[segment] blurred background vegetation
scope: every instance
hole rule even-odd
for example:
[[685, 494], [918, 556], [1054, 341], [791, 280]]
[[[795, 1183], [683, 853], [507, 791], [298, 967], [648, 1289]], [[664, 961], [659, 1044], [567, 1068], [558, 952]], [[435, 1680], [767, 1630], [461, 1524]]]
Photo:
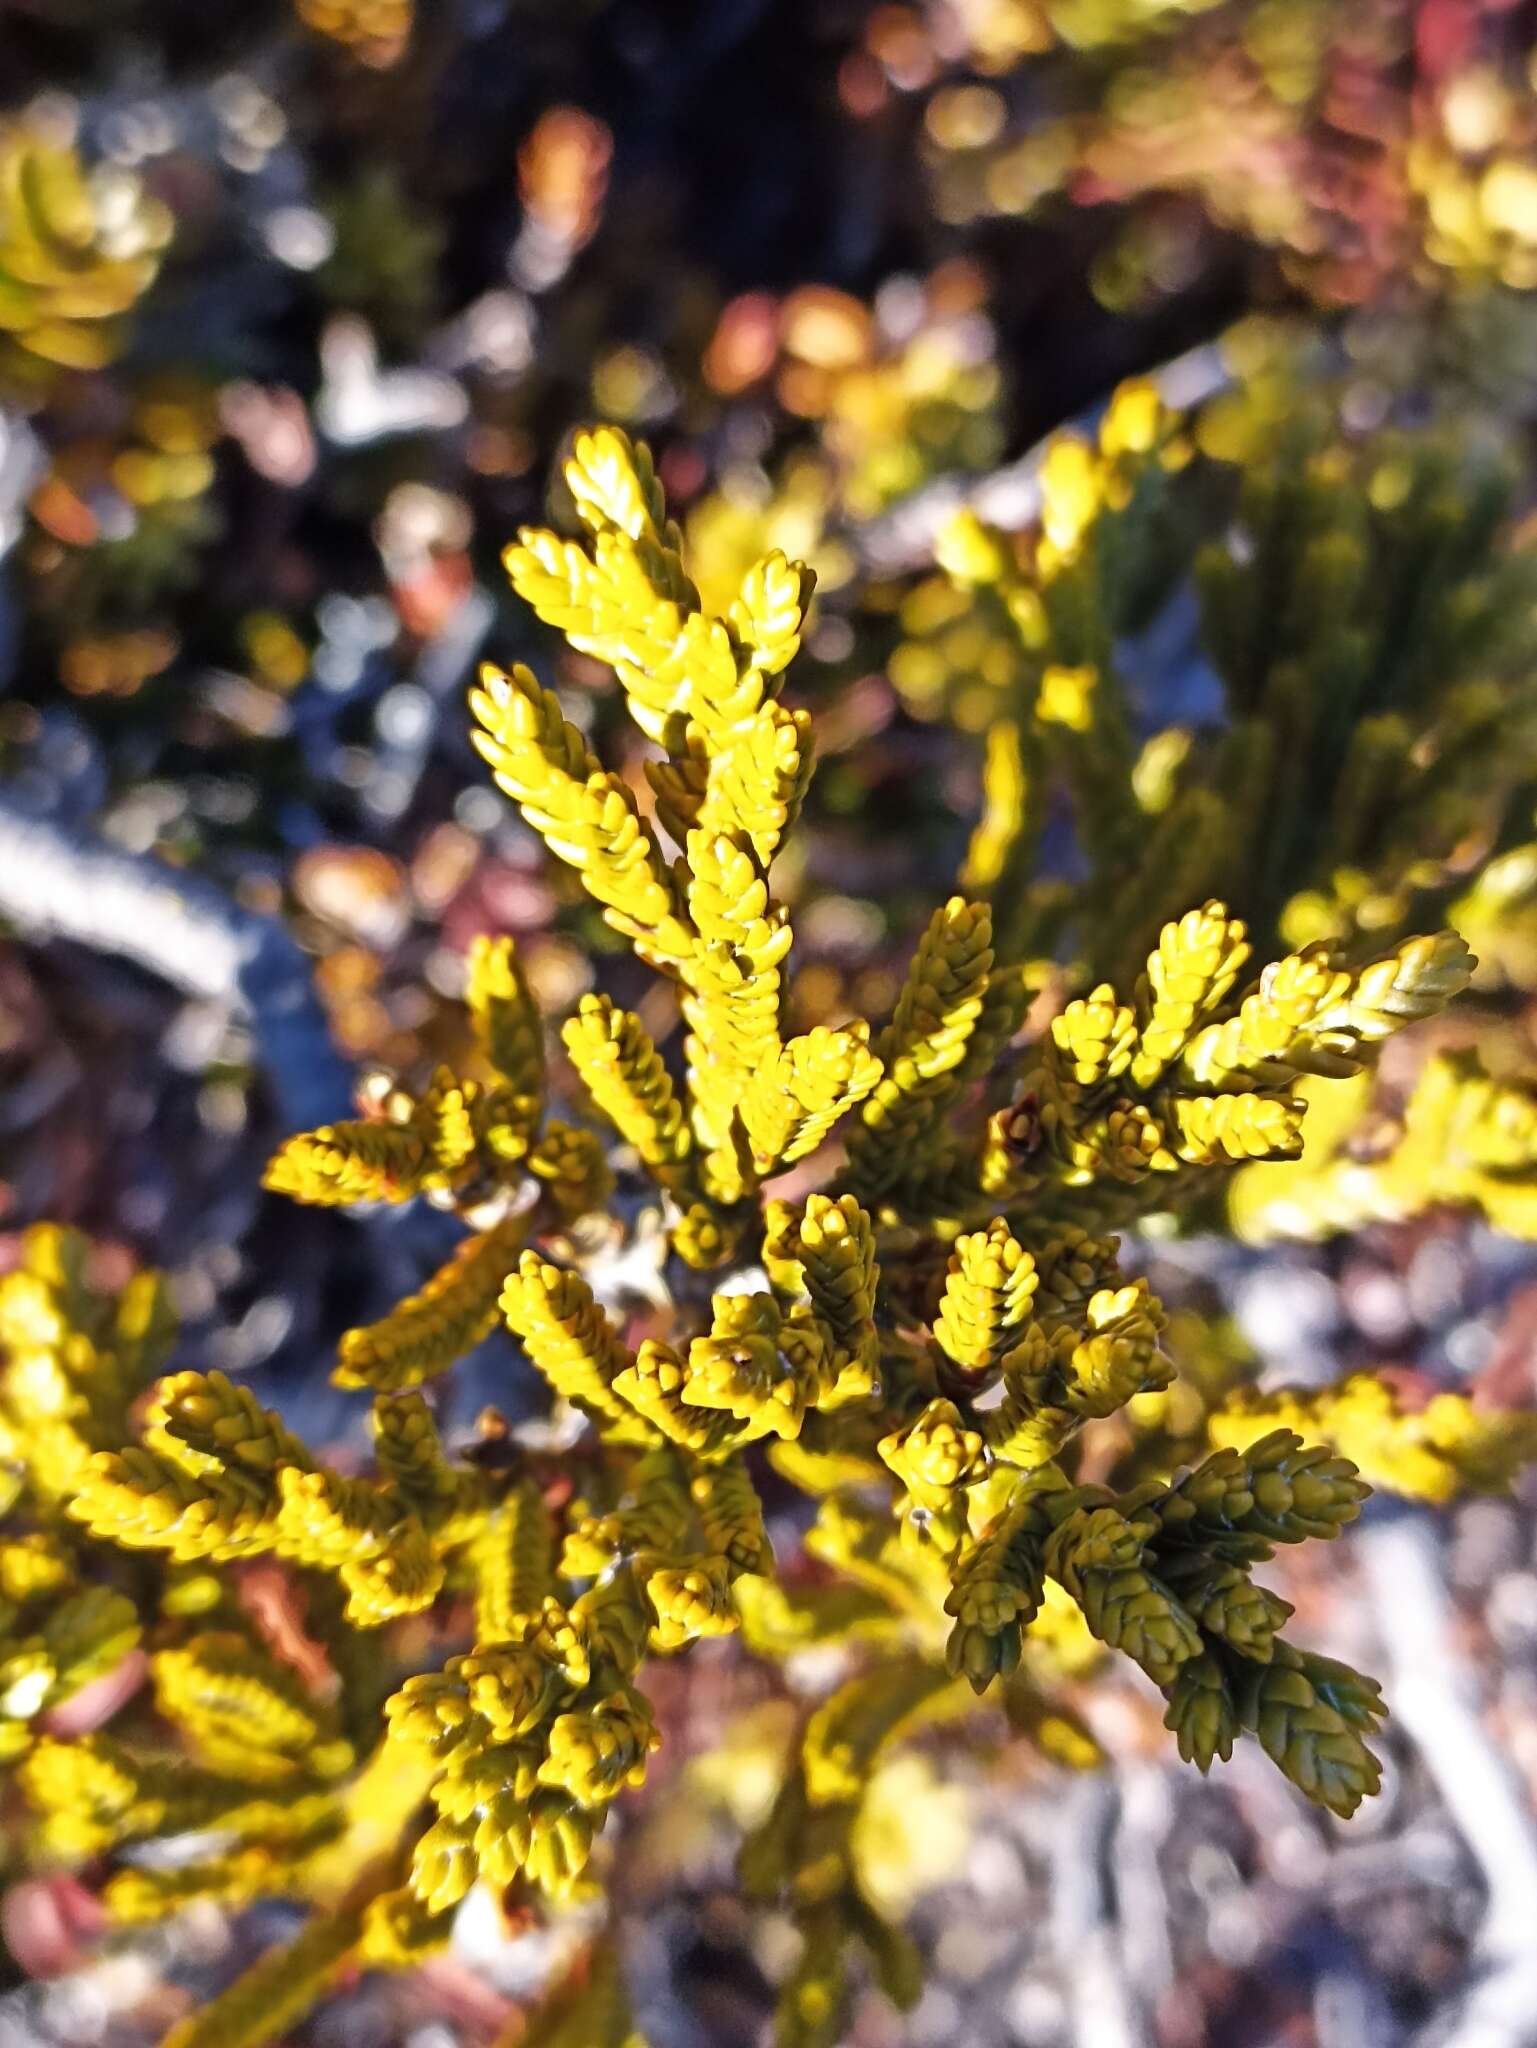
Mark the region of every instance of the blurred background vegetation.
[[[149, 1259], [171, 1271], [189, 1361], [247, 1375], [321, 1439], [355, 1425], [325, 1373], [340, 1330], [379, 1314], [446, 1255], [446, 1217], [307, 1214], [259, 1193], [260, 1164], [285, 1132], [336, 1114], [376, 1069], [413, 1082], [461, 1049], [463, 951], [478, 931], [512, 931], [547, 1013], [601, 985], [666, 1035], [674, 1014], [484, 776], [468, 742], [463, 697], [478, 658], [530, 659], [637, 785], [644, 748], [618, 717], [607, 671], [540, 629], [498, 562], [520, 525], [569, 511], [547, 487], [576, 425], [601, 416], [650, 441], [708, 602], [772, 545], [815, 565], [820, 595], [789, 698], [814, 710], [821, 765], [798, 846], [775, 872], [797, 927], [796, 1027], [889, 1007], [918, 929], [957, 871], [987, 894], [1045, 1009], [1145, 953], [1163, 917], [1222, 893], [1268, 947], [1457, 924], [1483, 961], [1473, 1000], [1318, 1110], [1305, 1163], [1249, 1169], [1207, 1234], [1150, 1217], [1137, 1251], [1175, 1315], [1186, 1381], [1140, 1419], [1150, 1457], [1195, 1442], [1220, 1392], [1373, 1371], [1416, 1411], [1450, 1388], [1532, 1405], [1537, 944], [1537, 579], [1531, 541], [1537, 383], [1537, 8], [1495, 0], [914, 0], [566, 0], [255, 0], [237, 12], [182, 0], [0, 0], [0, 1190], [0, 1231], [55, 1217], [98, 1239], [107, 1283]], [[1131, 1694], [1081, 1734], [1064, 1724], [978, 1823], [980, 1777], [944, 1753], [904, 1752], [870, 1804], [863, 1856], [898, 1911], [918, 1895], [932, 1989], [908, 2021], [871, 2002], [849, 2041], [1231, 2048], [1537, 2039], [1537, 1529], [1528, 1504], [1471, 1499], [1426, 1554], [1341, 1547], [1288, 1592], [1348, 1650], [1415, 1604], [1500, 1777], [1449, 1788], [1405, 1735], [1380, 1812], [1345, 1837], [1260, 1789], [1173, 1779]], [[715, 1668], [671, 1711], [732, 1736], [647, 1808], [627, 1868], [653, 2043], [751, 2040], [779, 1961], [731, 1901], [715, 1836], [777, 1770], [789, 1711]], [[163, 1975], [226, 1977], [241, 1932], [213, 1917], [91, 1966], [67, 1896], [16, 1902], [6, 1930], [19, 1983], [0, 2005], [0, 2041], [141, 2040], [169, 2013]], [[552, 1959], [499, 1931], [469, 1971], [364, 1994], [313, 2039], [491, 2040]], [[1424, 1425], [1408, 1494], [1459, 1496], [1472, 1471]], [[458, 1422], [507, 1381], [511, 1348], [495, 1338], [453, 1383]], [[1332, 1426], [1372, 1478], [1373, 1410], [1360, 1392]], [[1054, 1770], [1112, 1756], [1067, 1794]]]

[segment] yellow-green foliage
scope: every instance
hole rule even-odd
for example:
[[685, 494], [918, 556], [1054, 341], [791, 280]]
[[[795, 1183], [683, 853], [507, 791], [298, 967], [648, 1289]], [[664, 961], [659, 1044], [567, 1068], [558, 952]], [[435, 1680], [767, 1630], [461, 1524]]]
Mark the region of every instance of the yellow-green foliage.
[[1441, 1204], [1471, 1208], [1498, 1230], [1525, 1240], [1537, 1235], [1537, 1095], [1525, 1077], [1503, 1078], [1486, 1073], [1476, 1052], [1449, 1052], [1432, 1055], [1397, 1113], [1373, 1110], [1371, 1077], [1365, 1075], [1334, 1104], [1320, 1094], [1320, 1129], [1310, 1127], [1307, 1157], [1292, 1164], [1250, 1167], [1235, 1180], [1229, 1205], [1235, 1231], [1252, 1242], [1281, 1237], [1318, 1238], [1376, 1221], [1401, 1221]]
[[[1304, 1139], [1304, 1095], [1368, 1068], [1382, 1040], [1456, 994], [1470, 961], [1451, 931], [1343, 952], [1319, 940], [1267, 965], [1222, 903], [1182, 904], [1123, 985], [1086, 985], [1014, 1056], [1026, 984], [985, 903], [952, 897], [919, 940], [892, 1015], [784, 1036], [783, 984], [792, 933], [770, 871], [810, 776], [810, 721], [777, 700], [811, 593], [807, 571], [770, 554], [713, 613], [690, 582], [649, 456], [609, 428], [579, 438], [567, 475], [585, 536], [526, 531], [507, 559], [517, 590], [576, 646], [615, 667], [635, 721], [657, 746], [654, 819], [527, 669], [484, 671], [472, 707], [494, 777], [648, 965], [673, 981], [686, 1032], [677, 1057], [603, 996], [585, 1000], [561, 1037], [604, 1136], [549, 1115], [543, 1026], [508, 941], [475, 947], [466, 985], [479, 1067], [375, 1095], [360, 1118], [288, 1140], [267, 1185], [308, 1203], [400, 1202], [424, 1195], [464, 1220], [462, 1250], [389, 1316], [343, 1339], [337, 1379], [372, 1391], [373, 1465], [362, 1473], [326, 1462], [222, 1373], [158, 1373], [166, 1318], [151, 1283], [103, 1306], [82, 1286], [83, 1247], [44, 1233], [0, 1293], [7, 1451], [26, 1479], [16, 1510], [14, 1675], [0, 1703], [49, 1855], [102, 1855], [194, 1825], [218, 1830], [213, 1861], [113, 1868], [108, 1908], [135, 1919], [197, 1897], [292, 1896], [320, 1908], [300, 1937], [176, 2032], [177, 2048], [271, 2039], [351, 1961], [398, 1967], [432, 1948], [472, 1885], [563, 1901], [596, 1888], [615, 1802], [644, 1782], [661, 1734], [648, 1697], [648, 1659], [739, 1631], [760, 1655], [842, 1644], [843, 1681], [808, 1710], [793, 1770], [743, 1860], [750, 1890], [790, 1901], [805, 1942], [781, 2006], [784, 2043], [836, 2043], [851, 1953], [903, 2004], [918, 1994], [916, 1954], [861, 1883], [853, 1841], [878, 1755], [918, 1722], [1000, 1706], [1050, 1757], [1089, 1763], [1097, 1749], [1053, 1685], [1117, 1651], [1163, 1692], [1179, 1749], [1204, 1769], [1249, 1732], [1308, 1797], [1344, 1816], [1377, 1784], [1372, 1682], [1283, 1639], [1290, 1608], [1250, 1576], [1278, 1545], [1333, 1538], [1366, 1494], [1332, 1416], [1286, 1410], [1189, 1468], [1125, 1489], [1079, 1482], [1079, 1437], [1172, 1377], [1159, 1301], [1119, 1269], [1113, 1222], [1215, 1190], [1238, 1162], [1294, 1158]], [[1156, 408], [1125, 400], [1100, 471], [1070, 451], [1055, 456], [1040, 561], [1060, 637], [1091, 596], [1095, 508], [1126, 496], [1169, 433]], [[130, 1643], [146, 1617], [116, 1587], [150, 1598], [156, 1708], [183, 1744], [173, 1759], [128, 1734], [30, 1740], [28, 1719]], [[468, 1448], [441, 1439], [423, 1386], [501, 1316], [552, 1411], [526, 1430], [493, 1418]], [[671, 1254], [656, 1280], [672, 1321], [638, 1341], [609, 1307], [619, 1221], [600, 1231], [614, 1141], [650, 1174]], [[321, 1688], [260, 1635], [221, 1564], [260, 1559], [298, 1588], [335, 1680]], [[1053, 698], [1106, 847], [1126, 827], [1102, 774], [1125, 735], [1083, 674]], [[603, 1958], [534, 2040], [630, 2041], [613, 1963]], [[1085, 614], [1064, 659], [1107, 659], [1108, 638]], [[103, 1589], [84, 1617], [53, 1595], [64, 1584]], [[765, 1514], [768, 1476], [802, 1511]], [[775, 1577], [802, 1543], [818, 1574]]]
[[[1473, 439], [1424, 428], [1361, 434], [1346, 421], [1338, 394], [1301, 385], [1285, 346], [1260, 333], [1230, 340], [1236, 385], [1189, 423], [1167, 413], [1151, 386], [1133, 382], [1116, 393], [1093, 439], [1067, 432], [1050, 442], [1039, 471], [1040, 519], [1024, 536], [998, 534], [965, 510], [940, 536], [942, 574], [922, 581], [906, 596], [890, 674], [910, 709], [983, 735], [980, 813], [965, 870], [968, 885], [989, 897], [1004, 958], [1052, 945], [1069, 906], [1086, 912], [1075, 938], [1090, 972], [1130, 979], [1164, 922], [1220, 889], [1265, 946], [1376, 934], [1380, 940], [1435, 921], [1463, 883], [1463, 861], [1497, 835], [1509, 796], [1532, 778], [1537, 727], [1532, 689], [1534, 553], [1505, 542], [1513, 479], [1500, 457]], [[1179, 718], [1136, 744], [1123, 649], [1188, 570], [1201, 597], [1201, 650], [1222, 689], [1225, 718]], [[1092, 874], [1072, 895], [1036, 871], [1035, 847], [1050, 806], [1065, 796]]]
[[1504, 1493], [1521, 1467], [1537, 1456], [1537, 1415], [1475, 1405], [1467, 1395], [1446, 1391], [1433, 1394], [1418, 1408], [1406, 1405], [1390, 1386], [1369, 1374], [1358, 1373], [1328, 1387], [1236, 1396], [1209, 1418], [1212, 1441], [1242, 1449], [1279, 1424], [1343, 1452], [1373, 1486], [1441, 1505], [1467, 1492]]
[[0, 372], [23, 389], [40, 384], [53, 368], [97, 369], [117, 354], [124, 318], [153, 282], [173, 226], [170, 212], [123, 170], [104, 171], [93, 178], [54, 121], [16, 120], [0, 129]]

